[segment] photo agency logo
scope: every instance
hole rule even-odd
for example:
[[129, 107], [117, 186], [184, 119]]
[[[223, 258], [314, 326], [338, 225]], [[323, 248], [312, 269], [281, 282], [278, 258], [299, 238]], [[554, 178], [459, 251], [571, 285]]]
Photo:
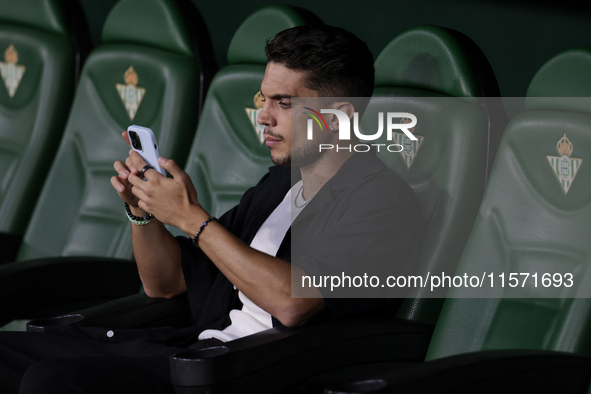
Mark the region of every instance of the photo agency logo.
[[[419, 141], [410, 131], [417, 125], [417, 119], [415, 115], [407, 112], [378, 112], [378, 130], [373, 134], [362, 134], [359, 129], [359, 114], [355, 112], [353, 118], [353, 131], [356, 137], [361, 141], [368, 142], [375, 141], [381, 138], [385, 128], [386, 132], [386, 141], [391, 141], [394, 143], [388, 144], [379, 143], [339, 144], [335, 145], [331, 144], [319, 144], [319, 151], [335, 149], [337, 152], [341, 150], [360, 152], [366, 152], [370, 151], [372, 146], [378, 150], [385, 149], [390, 152], [402, 152], [406, 149], [400, 142], [402, 140], [394, 138], [398, 135], [404, 135], [411, 141]], [[351, 141], [351, 120], [345, 112], [335, 109], [320, 109], [320, 112], [308, 107], [301, 107], [309, 112], [302, 112], [312, 118], [307, 120], [307, 139], [312, 141], [313, 137], [314, 120], [319, 126], [321, 131], [332, 129], [328, 127], [327, 123], [322, 114], [333, 114], [337, 117], [339, 125], [338, 132], [340, 141]], [[402, 131], [402, 133], [396, 133], [396, 131]], [[386, 121], [386, 127], [383, 126]]]

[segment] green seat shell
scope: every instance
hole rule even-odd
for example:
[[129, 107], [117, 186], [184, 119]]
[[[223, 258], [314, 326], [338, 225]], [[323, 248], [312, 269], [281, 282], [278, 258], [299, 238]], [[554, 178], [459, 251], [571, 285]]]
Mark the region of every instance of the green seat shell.
[[[106, 20], [103, 33], [104, 43], [90, 55], [85, 65], [62, 142], [18, 254], [18, 261], [53, 256], [95, 256], [128, 259], [132, 257], [128, 220], [122, 212], [122, 203], [108, 180], [114, 175], [113, 162], [126, 158], [129, 148], [121, 138], [121, 132], [133, 123], [154, 129], [161, 154], [175, 159], [183, 165], [197, 119], [196, 110], [199, 94], [199, 67], [193, 54], [192, 41], [176, 3], [168, 0], [151, 0], [147, 1], [123, 0], [115, 6]], [[140, 29], [153, 23], [153, 19], [161, 14], [149, 16], [135, 11], [143, 9], [161, 13], [164, 8], [172, 20], [167, 26], [170, 32], [168, 36], [156, 31], [151, 36], [138, 38], [121, 33], [118, 21], [125, 18], [130, 29], [135, 25]], [[124, 75], [131, 66], [136, 74], [135, 88], [145, 90], [133, 119], [121, 98], [117, 85], [125, 85]], [[149, 37], [153, 39], [152, 45], [145, 44]]]
[[[591, 95], [591, 90], [582, 91], [580, 86], [588, 86], [588, 71], [591, 66], [591, 48], [577, 48], [558, 55], [543, 66], [533, 79], [526, 98], [527, 111], [516, 116], [506, 128], [486, 192], [475, 224], [455, 274], [470, 270], [498, 274], [508, 272], [538, 274], [538, 286], [528, 283], [528, 298], [512, 298], [510, 287], [498, 288], [495, 298], [453, 299], [454, 295], [461, 296], [462, 289], [453, 290], [443, 306], [427, 356], [428, 360], [463, 353], [496, 349], [538, 349], [590, 354], [591, 344], [589, 340], [591, 301], [565, 287], [561, 290], [562, 298], [548, 298], [548, 289], [540, 284], [543, 273], [572, 273], [575, 281], [585, 284], [589, 279], [591, 219], [591, 174], [585, 164], [591, 162], [591, 107], [568, 106], [570, 96]], [[561, 180], [550, 158], [563, 156], [557, 145], [561, 140], [568, 149], [564, 136], [570, 141], [572, 150], [567, 156], [573, 166], [576, 160], [580, 165], [570, 182]], [[572, 59], [587, 61], [586, 66], [574, 73]]]
[[[504, 128], [506, 117], [499, 98], [490, 100], [482, 95], [498, 96], [498, 88], [492, 69], [475, 43], [459, 32], [435, 26], [419, 26], [402, 33], [387, 45], [375, 62], [376, 82], [374, 93], [362, 122], [369, 135], [378, 129], [376, 112], [410, 112], [418, 118], [413, 134], [420, 138], [411, 148], [410, 140], [402, 139], [408, 148], [406, 153], [395, 153], [382, 149], [376, 155], [412, 187], [419, 200], [426, 229], [417, 272], [425, 277], [426, 273], [453, 272], [469, 235], [483, 194], [487, 175], [488, 158], [495, 143], [489, 138]], [[436, 297], [420, 288], [403, 302], [397, 314], [399, 318], [431, 323], [435, 323], [445, 296], [442, 292]], [[392, 144], [383, 133], [379, 143]]]
[[[4, 0], [0, 2], [0, 58], [2, 73], [0, 80], [0, 238], [12, 236], [19, 241], [25, 230], [62, 135], [74, 93], [75, 85], [81, 64], [88, 50], [89, 38], [81, 8], [76, 1], [64, 2], [49, 0], [25, 0], [17, 2]], [[1, 242], [0, 262], [12, 255], [5, 244]]]

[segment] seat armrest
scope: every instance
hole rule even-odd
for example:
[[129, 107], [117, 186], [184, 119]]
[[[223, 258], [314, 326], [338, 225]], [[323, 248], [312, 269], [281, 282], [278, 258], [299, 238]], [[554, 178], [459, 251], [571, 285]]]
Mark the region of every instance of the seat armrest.
[[422, 392], [453, 392], [520, 393], [586, 393], [591, 379], [591, 357], [572, 353], [538, 350], [495, 350], [462, 354], [434, 360], [399, 371], [370, 377], [366, 380], [345, 383], [327, 387], [324, 392], [328, 394], [379, 393], [395, 393], [400, 394]]
[[133, 261], [92, 257], [59, 257], [18, 262], [0, 265], [0, 325], [16, 319], [28, 319], [54, 315], [88, 307], [137, 293], [141, 284], [136, 265]]
[[44, 332], [46, 326], [67, 325], [73, 325], [100, 327], [113, 329], [124, 328], [148, 328], [166, 326], [180, 328], [190, 326], [191, 322], [191, 315], [187, 293], [182, 294], [171, 299], [157, 298], [151, 298], [142, 293], [130, 296], [72, 313], [56, 317], [33, 320], [27, 324], [27, 332]]
[[181, 392], [232, 392], [236, 391], [261, 393], [261, 378], [266, 385], [278, 390], [322, 373], [340, 368], [363, 364], [395, 361], [400, 362], [414, 363], [423, 361], [433, 330], [433, 325], [387, 318], [370, 318], [366, 317], [307, 325], [296, 328], [275, 328], [217, 346], [186, 351], [170, 357], [171, 382]]

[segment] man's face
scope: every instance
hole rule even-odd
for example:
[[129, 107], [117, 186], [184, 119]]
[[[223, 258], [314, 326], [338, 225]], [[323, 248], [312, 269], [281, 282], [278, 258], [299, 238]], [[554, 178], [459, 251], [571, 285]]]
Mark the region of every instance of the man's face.
[[305, 165], [315, 161], [318, 156], [318, 141], [307, 141], [305, 130], [291, 131], [291, 97], [318, 97], [317, 92], [307, 88], [304, 84], [306, 73], [302, 71], [292, 70], [280, 64], [271, 62], [267, 64], [264, 78], [261, 87], [261, 92], [264, 99], [264, 106], [256, 121], [265, 127], [266, 144], [271, 151], [272, 161], [277, 165], [288, 166], [292, 164], [297, 165]]

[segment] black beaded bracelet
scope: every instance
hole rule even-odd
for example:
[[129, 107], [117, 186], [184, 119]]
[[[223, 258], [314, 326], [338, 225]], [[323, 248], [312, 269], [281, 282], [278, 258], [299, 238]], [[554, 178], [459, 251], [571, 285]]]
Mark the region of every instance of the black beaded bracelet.
[[203, 230], [208, 224], [210, 221], [215, 220], [217, 221], [217, 218], [213, 217], [209, 217], [201, 226], [196, 234], [192, 239], [192, 242], [195, 247], [199, 247], [198, 244], [198, 238]]
[[142, 226], [148, 224], [155, 217], [151, 214], [146, 215], [148, 216], [143, 217], [139, 217], [132, 214], [129, 205], [125, 201], [125, 209], [128, 219], [134, 224]]

